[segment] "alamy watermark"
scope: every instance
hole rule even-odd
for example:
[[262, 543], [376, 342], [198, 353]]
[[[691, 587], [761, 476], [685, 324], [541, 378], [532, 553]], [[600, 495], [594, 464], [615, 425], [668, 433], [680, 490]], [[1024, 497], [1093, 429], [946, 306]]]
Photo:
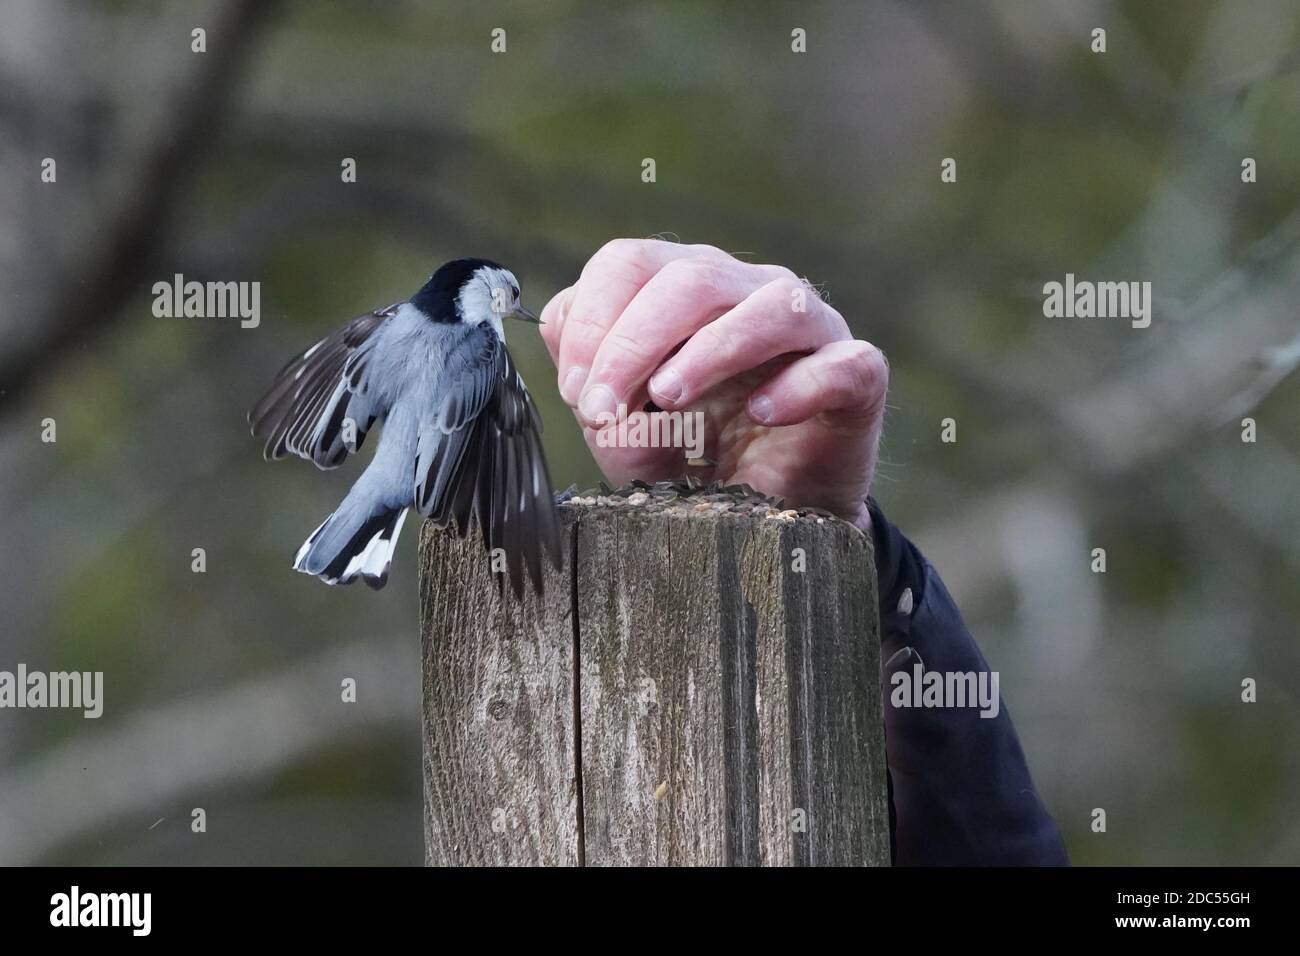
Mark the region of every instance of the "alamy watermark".
[[100, 718], [103, 711], [103, 672], [56, 671], [52, 672], [28, 670], [26, 663], [19, 663], [15, 671], [0, 671], [0, 708], [22, 708], [81, 709], [86, 719]]
[[893, 688], [890, 694], [890, 704], [897, 708], [927, 708], [941, 709], [979, 708], [981, 718], [995, 718], [1000, 710], [999, 671], [944, 672], [936, 670], [925, 670], [921, 662], [915, 662], [910, 672], [902, 668], [891, 675], [890, 682]]
[[51, 910], [49, 920], [51, 926], [56, 928], [107, 927], [129, 928], [134, 936], [148, 936], [151, 931], [152, 894], [148, 892], [85, 892], [77, 885], [72, 885], [67, 893], [55, 893], [50, 898]]
[[239, 318], [242, 328], [256, 328], [260, 323], [260, 281], [197, 282], [185, 280], [183, 274], [176, 273], [172, 282], [163, 281], [155, 282], [151, 290], [154, 296], [153, 315], [159, 318]]
[[1043, 315], [1049, 318], [1129, 318], [1133, 328], [1146, 328], [1151, 324], [1152, 301], [1150, 281], [1095, 282], [1086, 280], [1076, 280], [1073, 273], [1067, 273], [1064, 283], [1053, 281], [1043, 285]]
[[704, 414], [699, 411], [658, 411], [629, 413], [626, 403], [619, 403], [616, 413], [603, 413], [596, 418], [599, 428], [595, 435], [598, 448], [684, 448], [686, 459], [702, 459], [704, 455]]

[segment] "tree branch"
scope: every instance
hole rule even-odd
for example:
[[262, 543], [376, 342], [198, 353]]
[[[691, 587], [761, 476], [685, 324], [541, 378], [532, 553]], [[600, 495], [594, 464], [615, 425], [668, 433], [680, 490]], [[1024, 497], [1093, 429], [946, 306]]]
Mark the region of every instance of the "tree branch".
[[35, 377], [73, 346], [83, 346], [104, 333], [121, 311], [120, 306], [146, 273], [154, 254], [164, 241], [179, 193], [197, 171], [202, 151], [231, 108], [246, 54], [268, 21], [274, 0], [229, 0], [211, 31], [211, 51], [193, 57], [194, 63], [170, 103], [154, 112], [146, 132], [126, 152], [130, 158], [121, 164], [121, 176], [111, 177], [101, 222], [81, 231], [73, 248], [54, 267], [55, 283], [34, 325], [39, 331], [7, 350], [0, 362], [0, 395], [13, 404], [32, 386]]

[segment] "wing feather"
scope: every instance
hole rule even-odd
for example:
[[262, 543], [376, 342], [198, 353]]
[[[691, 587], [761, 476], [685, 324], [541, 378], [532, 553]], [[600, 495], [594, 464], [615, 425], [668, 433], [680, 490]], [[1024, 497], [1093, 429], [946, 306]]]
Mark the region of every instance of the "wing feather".
[[516, 596], [522, 593], [525, 570], [539, 593], [542, 587], [542, 560], [547, 556], [555, 567], [560, 566], [559, 523], [541, 441], [541, 420], [503, 342], [488, 326], [466, 330], [466, 338], [453, 348], [445, 374], [447, 387], [441, 408], [421, 430], [418, 445], [415, 499], [419, 511], [443, 527], [453, 523], [462, 534], [467, 531], [472, 513], [477, 519], [486, 548], [505, 550], [509, 581]]
[[[275, 461], [290, 453], [312, 461], [323, 470], [336, 467], [360, 447], [372, 423], [387, 410], [372, 402], [364, 373], [375, 331], [396, 311], [396, 305], [359, 317], [289, 361], [279, 372], [262, 398], [247, 416], [253, 436], [264, 441], [264, 458]], [[350, 417], [355, 425], [355, 443], [345, 441], [344, 422]]]

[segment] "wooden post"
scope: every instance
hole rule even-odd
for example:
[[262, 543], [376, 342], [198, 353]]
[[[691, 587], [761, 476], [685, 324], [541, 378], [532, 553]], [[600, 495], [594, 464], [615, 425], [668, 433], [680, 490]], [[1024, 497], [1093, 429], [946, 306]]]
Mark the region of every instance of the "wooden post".
[[548, 570], [544, 598], [501, 595], [481, 541], [423, 527], [420, 546], [423, 658], [426, 863], [433, 865], [888, 865], [889, 850], [875, 578], [869, 537], [834, 519], [776, 511], [756, 498], [740, 504], [730, 495], [703, 495], [666, 503], [643, 495], [578, 500], [561, 505], [568, 554], [560, 571]]

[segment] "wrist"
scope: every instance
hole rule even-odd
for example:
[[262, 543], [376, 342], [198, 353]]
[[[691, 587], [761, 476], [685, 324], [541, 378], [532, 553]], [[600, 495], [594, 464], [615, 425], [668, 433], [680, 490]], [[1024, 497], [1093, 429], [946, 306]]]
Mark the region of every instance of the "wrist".
[[845, 517], [848, 522], [856, 527], [865, 534], [871, 535], [872, 531], [872, 525], [870, 511], [865, 500], [859, 506], [856, 512]]

